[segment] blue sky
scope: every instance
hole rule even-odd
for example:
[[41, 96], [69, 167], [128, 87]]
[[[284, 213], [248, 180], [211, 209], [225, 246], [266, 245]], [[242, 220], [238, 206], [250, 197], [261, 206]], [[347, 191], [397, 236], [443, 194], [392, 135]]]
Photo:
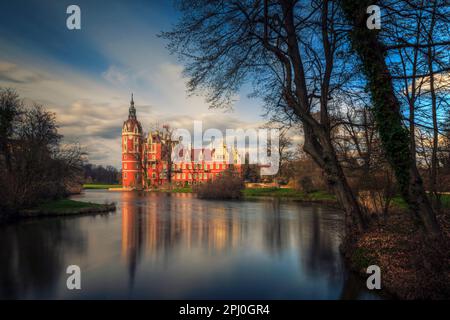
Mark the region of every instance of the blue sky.
[[[130, 94], [134, 92], [138, 116], [146, 130], [155, 124], [170, 123], [173, 127], [192, 128], [192, 120], [204, 120], [204, 128], [243, 128], [258, 127], [265, 121], [260, 117], [263, 112], [261, 101], [247, 98], [247, 91], [240, 92], [233, 110], [210, 110], [201, 95], [188, 98], [182, 73], [183, 67], [174, 56], [170, 56], [166, 49], [164, 40], [157, 37], [160, 32], [168, 29], [177, 21], [178, 13], [170, 1], [132, 1], [116, 0], [110, 1], [17, 0], [13, 1], [2, 1], [0, 13], [0, 87], [14, 87], [23, 98], [41, 103], [56, 113], [61, 132], [69, 142], [79, 142], [88, 153], [90, 162], [120, 167], [120, 135], [122, 123], [127, 116]], [[66, 7], [76, 3], [81, 9], [81, 30], [70, 31], [66, 27]]]

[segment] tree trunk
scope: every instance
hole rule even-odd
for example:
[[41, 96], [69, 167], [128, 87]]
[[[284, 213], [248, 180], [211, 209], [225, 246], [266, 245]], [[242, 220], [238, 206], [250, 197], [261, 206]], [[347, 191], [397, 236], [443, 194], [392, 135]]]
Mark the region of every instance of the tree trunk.
[[[432, 110], [433, 132], [433, 141], [431, 161], [430, 184], [430, 193], [434, 200], [435, 208], [440, 211], [440, 196], [438, 192], [437, 180], [438, 162], [437, 156], [438, 146], [438, 133], [437, 106], [437, 98], [435, 89], [434, 74], [433, 59], [436, 55], [431, 45], [428, 48], [427, 63], [428, 61], [428, 71], [430, 75], [430, 84], [431, 106]], [[435, 14], [437, 3], [435, 1], [433, 8], [433, 14], [431, 22], [430, 29], [428, 33], [428, 43], [432, 45], [433, 41], [433, 35], [435, 24]]]
[[[338, 160], [330, 137], [325, 135], [318, 137], [314, 134], [308, 124], [304, 124], [304, 136], [305, 138], [304, 149], [324, 171], [326, 176], [328, 186], [332, 189], [339, 203], [345, 212], [345, 224], [346, 234], [349, 240], [352, 234], [364, 231], [367, 227], [367, 221], [353, 192], [349, 185], [342, 168]], [[318, 141], [320, 139], [320, 145]]]
[[400, 104], [395, 94], [390, 73], [385, 60], [386, 51], [383, 45], [378, 39], [376, 30], [369, 30], [366, 25], [367, 16], [366, 11], [368, 6], [374, 4], [372, 0], [342, 0], [340, 4], [352, 27], [350, 35], [353, 48], [360, 57], [372, 96], [373, 109], [383, 147], [387, 157], [394, 171], [402, 195], [414, 216], [423, 226], [427, 233], [433, 235], [440, 235], [440, 229], [430, 203], [425, 192], [422, 181], [412, 155], [416, 151], [410, 149], [409, 133], [402, 123], [402, 117], [400, 109]]

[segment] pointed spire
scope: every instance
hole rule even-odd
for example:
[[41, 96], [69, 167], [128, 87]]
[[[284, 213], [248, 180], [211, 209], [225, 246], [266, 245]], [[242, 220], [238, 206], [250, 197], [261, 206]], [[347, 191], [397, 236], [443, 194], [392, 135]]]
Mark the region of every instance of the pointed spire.
[[129, 110], [129, 119], [136, 119], [136, 110], [134, 106], [133, 92], [131, 95], [131, 98]]

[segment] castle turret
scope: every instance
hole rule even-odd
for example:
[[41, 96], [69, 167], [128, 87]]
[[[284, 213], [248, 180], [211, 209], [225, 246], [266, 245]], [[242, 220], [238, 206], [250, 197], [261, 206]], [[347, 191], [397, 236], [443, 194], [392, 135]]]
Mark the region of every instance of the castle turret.
[[142, 127], [136, 116], [136, 110], [134, 105], [133, 94], [132, 94], [130, 103], [128, 119], [124, 122], [122, 130], [122, 182], [123, 188], [134, 189], [141, 189], [143, 185], [142, 174], [142, 143], [143, 145]]

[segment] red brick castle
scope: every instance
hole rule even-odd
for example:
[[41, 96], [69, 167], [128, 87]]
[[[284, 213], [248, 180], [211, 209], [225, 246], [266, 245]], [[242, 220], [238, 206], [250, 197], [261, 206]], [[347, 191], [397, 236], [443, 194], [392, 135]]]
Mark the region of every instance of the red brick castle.
[[124, 189], [137, 190], [159, 187], [169, 182], [177, 186], [191, 185], [212, 179], [231, 166], [240, 171], [241, 161], [236, 151], [229, 153], [225, 145], [220, 148], [189, 149], [188, 151], [183, 151], [178, 155], [184, 160], [171, 163], [171, 151], [178, 142], [171, 140], [170, 134], [156, 130], [145, 135], [142, 129], [141, 123], [137, 120], [133, 97], [132, 94], [129, 110], [128, 119], [124, 122], [122, 130], [122, 184]]

